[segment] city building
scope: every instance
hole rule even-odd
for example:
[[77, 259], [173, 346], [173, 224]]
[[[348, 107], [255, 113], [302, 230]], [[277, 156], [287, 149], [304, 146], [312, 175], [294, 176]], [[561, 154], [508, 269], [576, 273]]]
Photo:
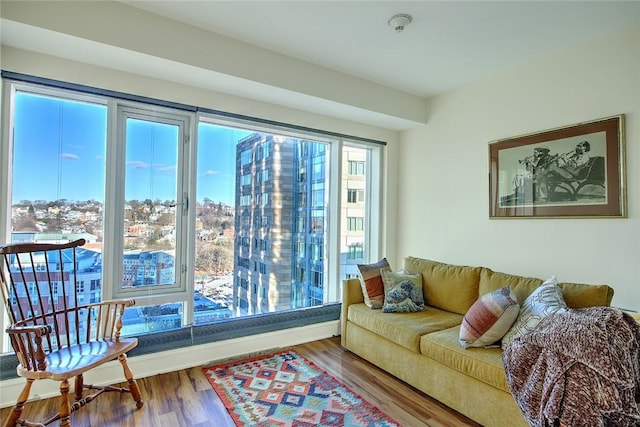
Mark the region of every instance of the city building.
[[254, 314], [291, 308], [292, 267], [291, 263], [292, 243], [292, 228], [294, 221], [294, 201], [291, 196], [294, 188], [294, 160], [296, 156], [296, 145], [287, 139], [255, 133], [239, 141], [236, 147], [236, 197], [233, 298], [236, 315]]

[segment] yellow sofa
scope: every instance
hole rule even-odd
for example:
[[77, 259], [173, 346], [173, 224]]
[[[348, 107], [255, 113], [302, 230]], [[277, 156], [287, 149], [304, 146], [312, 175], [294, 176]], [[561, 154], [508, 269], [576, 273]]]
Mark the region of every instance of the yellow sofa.
[[[359, 278], [343, 281], [343, 294], [341, 318], [341, 340], [342, 346], [443, 403], [486, 427], [528, 426], [507, 386], [500, 348], [462, 348], [458, 340], [461, 322], [466, 312], [479, 297], [507, 285], [511, 287], [521, 304], [544, 280], [497, 272], [485, 267], [458, 266], [414, 257], [405, 257], [402, 268], [408, 273], [421, 273], [427, 310], [415, 313], [384, 313], [380, 310], [374, 310], [365, 305]], [[565, 301], [570, 308], [579, 308], [602, 305], [610, 306], [614, 290], [608, 285], [593, 285], [569, 283], [560, 283]]]

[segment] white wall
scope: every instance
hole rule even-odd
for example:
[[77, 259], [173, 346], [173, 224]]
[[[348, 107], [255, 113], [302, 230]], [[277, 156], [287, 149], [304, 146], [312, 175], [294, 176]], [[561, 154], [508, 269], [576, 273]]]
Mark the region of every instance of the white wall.
[[[640, 149], [640, 26], [635, 26], [554, 56], [471, 85], [430, 100], [428, 124], [403, 134], [399, 148], [397, 259], [411, 255], [457, 264], [486, 266], [498, 271], [544, 278], [556, 274], [560, 281], [610, 284], [615, 290], [613, 305], [640, 311], [640, 262], [637, 247], [640, 230], [640, 199], [637, 195], [637, 184], [640, 177], [638, 159]], [[628, 219], [536, 219], [490, 220], [488, 186], [488, 142], [619, 114], [626, 114], [626, 138], [628, 205]]]

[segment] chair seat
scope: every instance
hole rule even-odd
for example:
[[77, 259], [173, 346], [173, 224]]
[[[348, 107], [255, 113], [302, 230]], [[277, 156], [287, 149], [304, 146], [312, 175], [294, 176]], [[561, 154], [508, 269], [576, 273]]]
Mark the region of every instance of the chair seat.
[[45, 370], [41, 371], [32, 371], [26, 370], [19, 364], [17, 370], [18, 375], [22, 377], [39, 379], [48, 378], [54, 380], [61, 380], [70, 378], [80, 374], [107, 361], [116, 359], [122, 354], [127, 352], [137, 346], [138, 342], [137, 338], [132, 338], [128, 339], [120, 339], [118, 342], [110, 340], [102, 340], [66, 347], [60, 350], [49, 353], [46, 358], [47, 366]]

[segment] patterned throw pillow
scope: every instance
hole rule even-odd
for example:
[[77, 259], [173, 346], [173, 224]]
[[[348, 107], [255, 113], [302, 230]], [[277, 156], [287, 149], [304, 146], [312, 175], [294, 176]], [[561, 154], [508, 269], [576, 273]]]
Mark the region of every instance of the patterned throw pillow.
[[386, 258], [384, 258], [377, 262], [372, 264], [358, 264], [357, 267], [359, 271], [362, 290], [364, 297], [364, 303], [369, 307], [373, 309], [378, 309], [382, 308], [384, 300], [384, 289], [381, 274], [381, 270], [391, 270], [390, 266]]
[[551, 315], [561, 310], [566, 310], [567, 306], [564, 300], [562, 291], [558, 284], [556, 277], [554, 276], [540, 285], [535, 291], [528, 296], [522, 305], [518, 317], [510, 329], [505, 335], [502, 340], [502, 349], [506, 349], [507, 345], [515, 339], [533, 330], [539, 324], [542, 319]]
[[387, 313], [394, 312], [417, 312], [425, 309], [425, 304], [422, 287], [422, 274], [409, 274], [401, 272], [395, 272], [382, 270], [381, 274], [384, 286], [384, 301], [383, 312]]
[[508, 285], [504, 287], [484, 295], [475, 302], [470, 308], [463, 319], [459, 335], [459, 342], [463, 348], [474, 347], [482, 347], [491, 346], [501, 339], [507, 333], [519, 314], [520, 306], [514, 293]]

